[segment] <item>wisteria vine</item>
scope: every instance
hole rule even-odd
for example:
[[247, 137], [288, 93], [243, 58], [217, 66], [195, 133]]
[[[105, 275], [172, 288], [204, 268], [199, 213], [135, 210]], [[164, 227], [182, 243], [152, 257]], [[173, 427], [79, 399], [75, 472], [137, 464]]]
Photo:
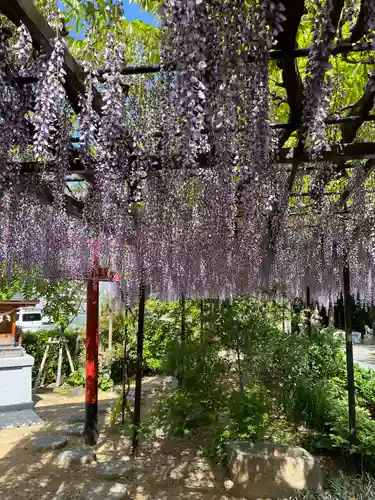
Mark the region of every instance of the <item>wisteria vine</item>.
[[[52, 2], [48, 4], [49, 19], [56, 31], [51, 55], [36, 53], [28, 29], [22, 25], [11, 33], [3, 26], [0, 31], [0, 103], [1, 259], [49, 277], [87, 278], [93, 274], [98, 248], [101, 266], [120, 272], [127, 298], [137, 298], [140, 279], [152, 291], [167, 299], [193, 296], [225, 298], [240, 294], [285, 293], [301, 296], [308, 285], [315, 297], [325, 301], [341, 292], [343, 263], [346, 258], [353, 273], [352, 284], [368, 302], [374, 298], [375, 231], [364, 231], [364, 222], [374, 228], [373, 196], [365, 191], [369, 175], [360, 161], [345, 188], [351, 194], [345, 198], [324, 192], [335, 166], [320, 160], [320, 153], [327, 148], [326, 120], [330, 98], [329, 61], [337, 30], [332, 24], [333, 0], [314, 0], [313, 40], [306, 68], [300, 143], [314, 155], [317, 173], [312, 181], [302, 165], [293, 185], [290, 168], [278, 162], [277, 136], [270, 126], [270, 53], [289, 18], [283, 2], [268, 0], [247, 3], [243, 1], [165, 0], [163, 11], [162, 71], [156, 79], [142, 75], [125, 78], [120, 71], [125, 64], [123, 40], [114, 23], [108, 22], [105, 50], [83, 60], [83, 86], [78, 117], [71, 112], [66, 93], [65, 43], [61, 31], [62, 22]], [[375, 31], [372, 2], [367, 2], [366, 37], [372, 39]], [[22, 87], [15, 83], [13, 76], [36, 76], [38, 80]], [[95, 89], [101, 90], [102, 109], [93, 108]], [[352, 25], [355, 6], [351, 3], [350, 13], [342, 19]], [[106, 71], [98, 73], [97, 60], [102, 60]], [[300, 191], [302, 198], [293, 198], [292, 186]], [[78, 181], [77, 171], [86, 182], [83, 189]], [[13, 35], [17, 41], [11, 47], [9, 40]], [[78, 137], [72, 138], [72, 130], [78, 130]], [[88, 50], [95, 51], [89, 39]], [[75, 199], [74, 190], [81, 190]]]

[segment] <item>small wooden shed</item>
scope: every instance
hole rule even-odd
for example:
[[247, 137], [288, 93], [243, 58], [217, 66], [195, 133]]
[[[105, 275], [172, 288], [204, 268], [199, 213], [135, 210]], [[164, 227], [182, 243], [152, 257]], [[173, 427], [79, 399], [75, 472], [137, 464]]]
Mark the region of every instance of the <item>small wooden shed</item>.
[[30, 307], [34, 307], [40, 302], [37, 300], [28, 300], [26, 301], [10, 300], [8, 301], [0, 301], [0, 346], [12, 346], [15, 344], [16, 330], [16, 315], [20, 308], [25, 308]]

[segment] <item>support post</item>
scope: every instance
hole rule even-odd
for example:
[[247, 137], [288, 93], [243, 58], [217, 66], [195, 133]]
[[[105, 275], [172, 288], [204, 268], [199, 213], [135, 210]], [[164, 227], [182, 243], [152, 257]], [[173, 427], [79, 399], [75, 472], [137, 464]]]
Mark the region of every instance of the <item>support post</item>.
[[134, 414], [133, 424], [134, 424], [132, 448], [133, 455], [136, 455], [138, 451], [139, 441], [139, 429], [141, 418], [141, 406], [142, 384], [143, 353], [144, 318], [145, 314], [145, 307], [146, 293], [145, 284], [141, 280], [139, 291], [139, 304], [138, 321], [137, 344], [137, 353], [135, 381], [135, 391]]
[[108, 351], [111, 352], [112, 350], [113, 329], [113, 312], [111, 307], [109, 310], [109, 317], [108, 336]]
[[68, 360], [70, 368], [71, 373], [75, 373], [74, 365], [73, 362], [69, 347], [67, 341], [64, 341], [64, 344]]
[[330, 328], [334, 328], [334, 305], [330, 297], [329, 303], [328, 314], [328, 325]]
[[185, 295], [183, 292], [181, 295], [181, 333], [180, 331], [181, 339], [181, 344], [184, 344], [186, 339], [186, 302]]
[[200, 299], [200, 337], [201, 337], [200, 339], [203, 344], [204, 341], [204, 300], [202, 299]]
[[33, 391], [34, 395], [37, 389], [41, 378], [43, 374], [45, 365], [47, 360], [48, 354], [49, 351], [51, 338], [49, 337], [47, 341], [47, 343], [38, 373], [35, 382]]
[[127, 397], [126, 388], [128, 384], [128, 378], [127, 355], [127, 342], [128, 332], [127, 321], [128, 311], [125, 307], [125, 319], [124, 332], [123, 355], [123, 376], [122, 399], [122, 412], [121, 419], [123, 426], [125, 422], [125, 411], [127, 403]]
[[350, 289], [350, 272], [348, 262], [345, 260], [343, 272], [343, 286], [345, 321], [346, 352], [347, 372], [348, 399], [349, 427], [349, 438], [351, 443], [355, 442], [356, 438], [356, 420], [355, 397], [354, 370], [352, 336], [352, 301]]
[[60, 387], [61, 377], [62, 370], [63, 352], [63, 343], [61, 338], [60, 338], [58, 354], [58, 364], [56, 382], [56, 386], [57, 388]]
[[16, 312], [15, 310], [11, 312], [11, 329], [12, 345], [15, 345], [16, 329]]
[[310, 288], [308, 285], [306, 288], [306, 302], [307, 316], [306, 323], [307, 329], [307, 333], [308, 337], [311, 337], [312, 332], [311, 319], [311, 297]]
[[99, 433], [98, 430], [98, 336], [99, 302], [99, 281], [91, 279], [87, 283], [87, 309], [86, 332], [86, 384], [85, 407], [85, 443], [89, 445], [96, 445]]

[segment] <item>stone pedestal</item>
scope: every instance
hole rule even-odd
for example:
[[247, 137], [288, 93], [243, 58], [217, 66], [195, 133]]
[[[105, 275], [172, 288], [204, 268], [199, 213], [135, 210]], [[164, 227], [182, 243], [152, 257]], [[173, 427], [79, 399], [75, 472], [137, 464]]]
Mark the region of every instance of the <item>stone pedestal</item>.
[[34, 406], [32, 398], [32, 369], [34, 362], [34, 358], [26, 353], [24, 349], [20, 347], [6, 346], [0, 346], [0, 428], [7, 427], [25, 425], [30, 425], [33, 423], [41, 423], [40, 419], [33, 410]]
[[0, 412], [33, 408], [32, 393], [32, 367], [34, 363], [34, 358], [26, 353], [23, 348], [15, 347], [2, 347], [0, 350]]

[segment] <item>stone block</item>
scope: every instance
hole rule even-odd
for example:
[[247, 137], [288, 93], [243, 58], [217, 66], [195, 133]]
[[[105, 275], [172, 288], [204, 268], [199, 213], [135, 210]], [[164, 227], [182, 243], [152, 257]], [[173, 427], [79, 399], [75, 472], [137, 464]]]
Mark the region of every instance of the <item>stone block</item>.
[[96, 476], [102, 479], [110, 480], [117, 479], [123, 476], [129, 472], [132, 468], [131, 464], [124, 461], [120, 461], [110, 460], [110, 461], [99, 463], [96, 467], [95, 472]]
[[323, 483], [322, 472], [314, 457], [302, 448], [263, 442], [254, 443], [243, 441], [237, 441], [227, 443], [228, 465], [231, 479], [234, 484], [234, 488], [247, 498], [251, 499], [262, 498], [272, 499], [287, 498], [302, 490], [321, 490]]
[[33, 409], [26, 409], [22, 410], [16, 410], [12, 411], [0, 412], [0, 429], [6, 428], [30, 426], [35, 425], [39, 425], [43, 424], [43, 422]]
[[34, 357], [17, 350], [17, 348], [11, 348], [19, 354], [16, 356], [10, 355], [0, 357], [0, 412], [12, 411], [17, 410], [32, 409], [34, 406], [32, 399], [32, 367], [34, 363]]
[[58, 463], [63, 466], [82, 465], [86, 465], [91, 463], [96, 460], [96, 456], [95, 452], [89, 449], [83, 449], [81, 450], [68, 450], [61, 452], [58, 456]]
[[82, 423], [71, 423], [73, 424], [68, 424], [64, 426], [63, 430], [66, 434], [74, 436], [83, 436], [84, 434], [84, 424]]
[[54, 436], [42, 436], [37, 438], [32, 441], [32, 448], [37, 451], [45, 451], [49, 450], [60, 449], [66, 446], [68, 441], [66, 437]]
[[101, 483], [93, 482], [90, 486], [88, 490], [84, 493], [83, 500], [123, 500], [129, 498], [128, 493], [128, 489], [124, 484], [118, 483], [107, 483], [109, 482]]

